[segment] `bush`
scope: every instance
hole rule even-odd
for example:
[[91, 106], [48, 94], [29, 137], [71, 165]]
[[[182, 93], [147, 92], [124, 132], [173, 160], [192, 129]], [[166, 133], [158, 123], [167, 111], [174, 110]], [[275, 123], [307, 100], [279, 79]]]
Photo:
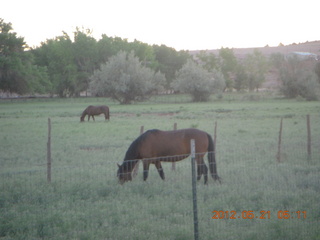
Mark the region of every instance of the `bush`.
[[109, 61], [101, 66], [101, 69], [96, 71], [91, 78], [90, 88], [92, 93], [99, 96], [108, 96], [118, 101], [122, 104], [128, 104], [137, 101], [143, 100], [154, 91], [160, 88], [165, 82], [165, 76], [159, 72], [156, 73], [152, 70], [143, 66], [142, 65], [137, 57], [135, 57], [133, 51], [129, 54], [121, 50], [117, 55], [111, 57]]
[[320, 84], [314, 71], [306, 70], [303, 68], [298, 59], [289, 59], [286, 65], [280, 71], [280, 79], [282, 83], [280, 90], [286, 97], [291, 98], [295, 98], [299, 96], [309, 101], [314, 100], [318, 100], [320, 95]]
[[187, 62], [180, 70], [177, 74], [177, 78], [173, 81], [171, 86], [173, 87], [175, 91], [179, 91], [191, 94], [194, 102], [201, 102], [208, 101], [212, 93], [217, 93], [222, 92], [226, 85], [224, 78], [221, 72], [218, 71], [210, 72], [204, 69], [193, 61], [189, 59]]

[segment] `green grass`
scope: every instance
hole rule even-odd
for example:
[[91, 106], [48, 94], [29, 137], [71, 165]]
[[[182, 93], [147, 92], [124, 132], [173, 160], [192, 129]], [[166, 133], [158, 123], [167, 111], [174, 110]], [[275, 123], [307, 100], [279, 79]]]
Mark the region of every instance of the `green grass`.
[[[171, 164], [163, 164], [166, 180], [162, 181], [154, 167], [151, 167], [147, 182], [143, 182], [141, 166], [137, 177], [133, 181], [122, 186], [117, 183], [116, 170], [130, 144], [139, 134], [141, 125], [145, 130], [156, 128], [170, 131], [176, 122], [179, 128], [195, 127], [206, 131], [213, 135], [215, 122], [217, 122], [217, 155], [218, 171], [223, 180], [221, 186], [209, 179], [209, 186], [203, 186], [203, 180], [197, 184], [200, 239], [320, 239], [319, 223], [320, 219], [320, 103], [316, 102], [276, 99], [272, 96], [258, 96], [230, 94], [221, 99], [213, 99], [207, 103], [190, 103], [187, 96], [159, 96], [147, 102], [131, 105], [121, 105], [103, 98], [6, 100], [0, 101], [0, 239], [193, 239], [193, 218], [190, 159], [177, 163], [175, 173], [171, 169]], [[80, 114], [89, 104], [106, 104], [110, 106], [111, 120], [106, 123], [102, 116], [96, 117], [96, 122], [80, 123]], [[271, 219], [211, 219], [214, 210], [223, 211], [237, 211], [238, 217], [243, 210], [258, 213], [262, 210], [271, 212]], [[48, 117], [52, 123], [52, 184], [46, 183], [46, 150]], [[312, 159], [308, 161], [306, 142], [307, 138], [306, 119], [308, 113], [311, 117], [312, 141]], [[307, 211], [307, 218], [277, 219], [277, 211]], [[282, 163], [276, 163], [277, 145], [281, 117], [283, 120], [283, 136]]]

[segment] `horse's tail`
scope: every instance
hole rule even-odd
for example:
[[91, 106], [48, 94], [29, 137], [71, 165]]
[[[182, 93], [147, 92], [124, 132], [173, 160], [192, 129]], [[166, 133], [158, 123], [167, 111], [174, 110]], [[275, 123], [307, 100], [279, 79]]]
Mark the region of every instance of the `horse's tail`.
[[214, 143], [212, 138], [211, 135], [207, 134], [209, 143], [208, 148], [208, 157], [209, 167], [211, 175], [214, 180], [218, 180], [221, 183], [220, 178], [217, 173], [217, 169], [215, 156], [215, 152]]

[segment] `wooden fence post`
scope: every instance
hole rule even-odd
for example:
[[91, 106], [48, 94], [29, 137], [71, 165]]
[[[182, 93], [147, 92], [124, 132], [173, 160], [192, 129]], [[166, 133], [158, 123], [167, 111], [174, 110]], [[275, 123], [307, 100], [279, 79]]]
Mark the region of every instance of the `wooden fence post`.
[[51, 183], [51, 120], [52, 119], [48, 118], [48, 134], [47, 151], [47, 182], [50, 183]]
[[279, 135], [278, 142], [278, 149], [277, 158], [277, 162], [280, 163], [281, 161], [281, 149], [282, 133], [282, 128], [283, 118], [281, 118], [280, 125]]
[[307, 148], [308, 158], [306, 159], [311, 160], [312, 157], [311, 154], [312, 156], [311, 151], [311, 131], [310, 120], [310, 116], [308, 113], [307, 118]]

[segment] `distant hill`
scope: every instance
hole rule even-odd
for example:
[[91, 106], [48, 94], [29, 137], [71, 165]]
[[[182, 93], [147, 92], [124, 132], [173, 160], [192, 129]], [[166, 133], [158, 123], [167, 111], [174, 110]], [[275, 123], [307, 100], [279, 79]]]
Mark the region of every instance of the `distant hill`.
[[[285, 46], [271, 47], [265, 46], [267, 47], [253, 48], [232, 48], [235, 56], [239, 59], [244, 59], [247, 54], [251, 54], [256, 49], [260, 51], [264, 55], [267, 57], [274, 53], [280, 53], [284, 55], [287, 55], [291, 53], [296, 52], [312, 53], [318, 55], [318, 59], [320, 59], [320, 41], [312, 41], [314, 42], [309, 42], [289, 45]], [[275, 68], [271, 68], [266, 75], [266, 80], [261, 88], [266, 89], [279, 89], [280, 84], [278, 73]], [[206, 50], [218, 56], [220, 49], [216, 49], [214, 50]], [[315, 62], [311, 62], [309, 61], [306, 65], [306, 67], [312, 68]], [[191, 51], [189, 52], [191, 55], [195, 55], [201, 51]]]
[[[252, 53], [255, 49], [257, 49], [263, 54], [266, 56], [269, 56], [274, 53], [280, 53], [286, 55], [292, 52], [306, 52], [313, 53], [317, 55], [320, 55], [320, 41], [312, 41], [314, 42], [310, 42], [295, 44], [288, 45], [284, 46], [272, 47], [265, 46], [267, 47], [253, 48], [232, 48], [234, 53], [237, 58], [243, 58], [248, 54]], [[215, 49], [213, 50], [208, 50], [206, 51], [211, 52], [217, 55], [218, 55], [220, 49]], [[190, 54], [194, 55], [201, 51], [190, 51]]]

